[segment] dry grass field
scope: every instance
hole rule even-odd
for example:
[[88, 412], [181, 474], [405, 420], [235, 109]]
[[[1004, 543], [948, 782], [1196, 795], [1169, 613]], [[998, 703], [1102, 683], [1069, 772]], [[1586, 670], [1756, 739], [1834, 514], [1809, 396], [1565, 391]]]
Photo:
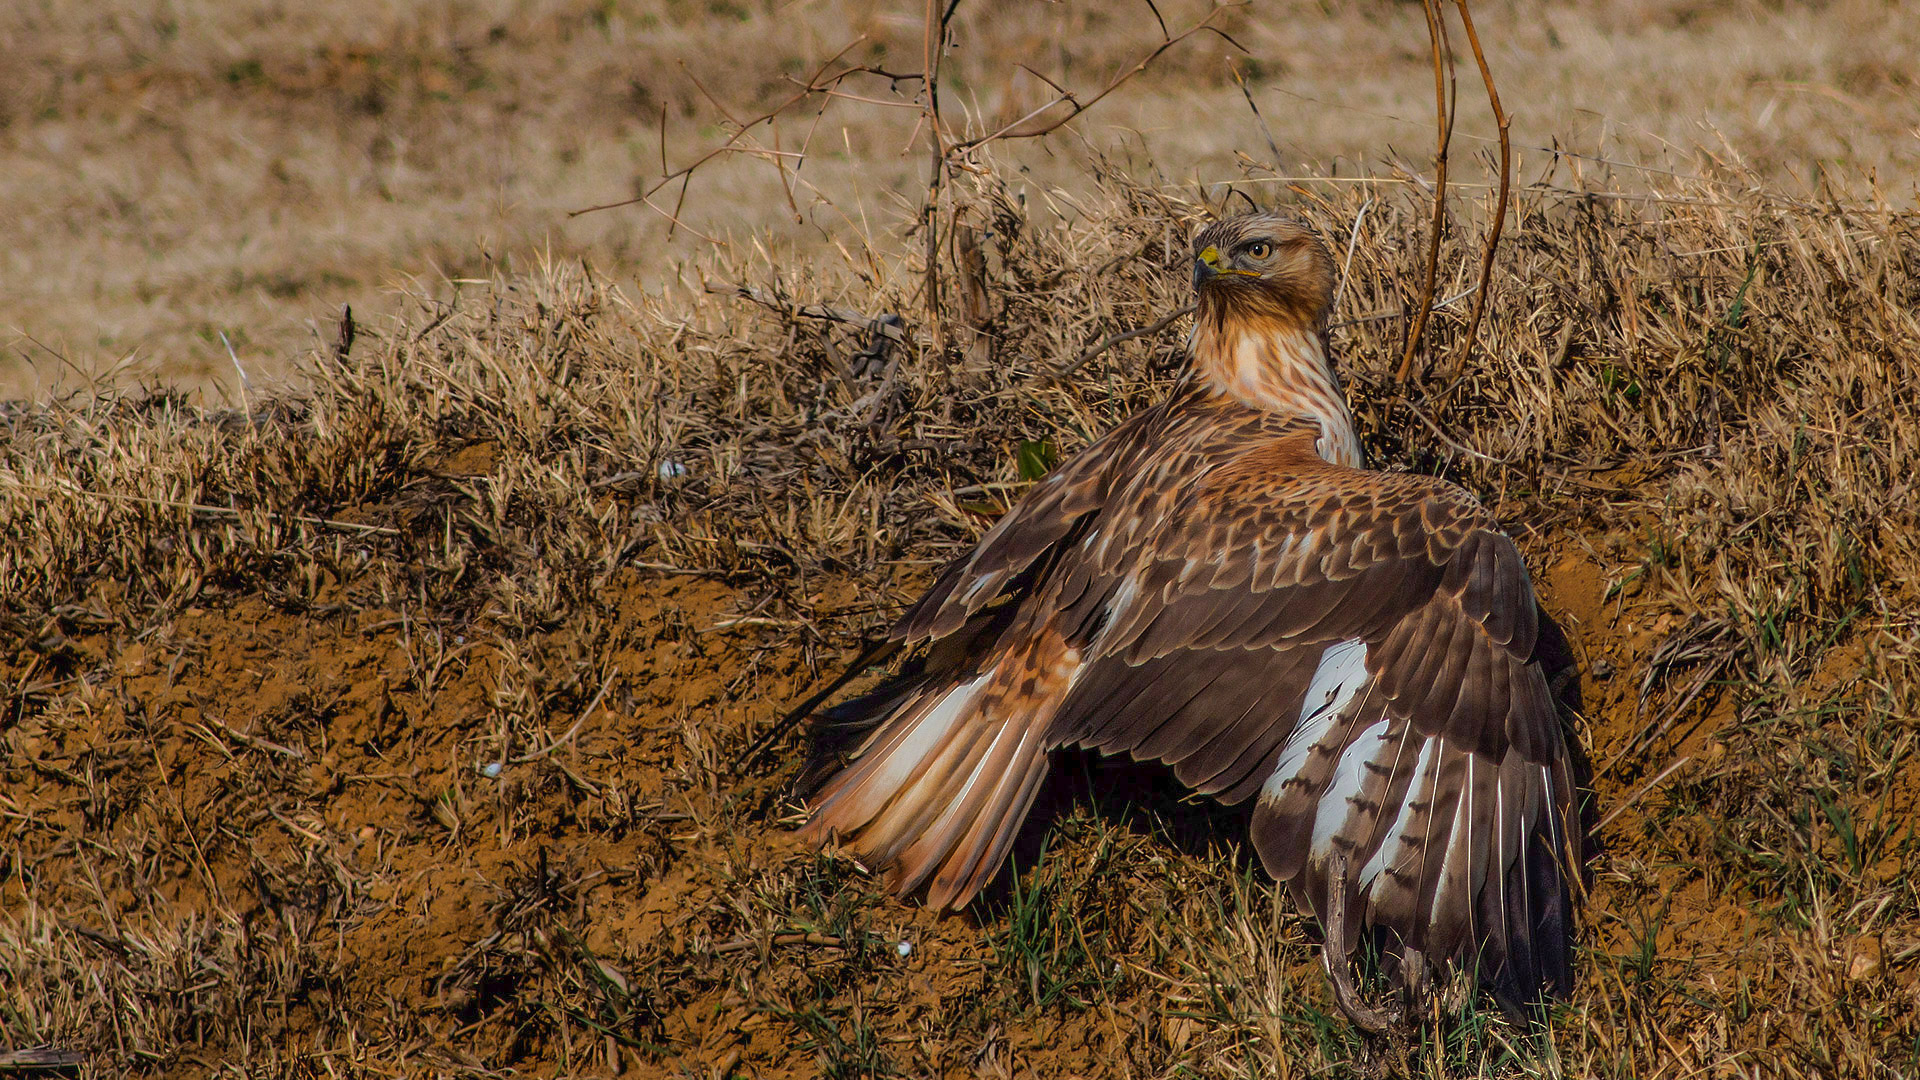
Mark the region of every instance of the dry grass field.
[[[982, 229], [991, 351], [931, 331], [910, 224], [925, 170], [910, 111], [835, 101], [798, 180], [761, 157], [722, 160], [692, 183], [675, 238], [644, 208], [564, 217], [659, 177], [661, 106], [677, 166], [863, 32], [872, 65], [918, 69], [919, 13], [860, 3], [450, 4], [414, 8], [109, 3], [15, 5], [0, 20], [18, 76], [0, 87], [0, 187], [10, 204], [0, 295], [18, 401], [0, 410], [0, 1074], [35, 1050], [77, 1076], [1239, 1076], [1896, 1077], [1920, 1072], [1920, 216], [1915, 212], [1920, 14], [1894, 4], [1604, 3], [1477, 10], [1523, 146], [1570, 146], [1585, 157], [1526, 152], [1477, 350], [1466, 352], [1467, 301], [1443, 306], [1411, 381], [1393, 378], [1426, 234], [1429, 74], [1417, 5], [1255, 5], [1226, 13], [1258, 116], [1214, 43], [1191, 40], [1061, 135], [980, 154], [945, 206]], [[1227, 199], [1224, 182], [1311, 219], [1344, 265], [1334, 344], [1372, 461], [1457, 479], [1505, 520], [1574, 645], [1572, 726], [1591, 753], [1596, 840], [1574, 997], [1527, 1030], [1465, 993], [1390, 1037], [1364, 1038], [1334, 1008], [1306, 921], [1270, 892], [1235, 812], [1180, 799], [1151, 768], [1068, 757], [997, 889], [957, 917], [890, 900], [852, 864], [790, 837], [797, 736], [745, 771], [739, 753], [984, 530], [1054, 454], [1069, 454], [1170, 385], [1184, 325], [1118, 343], [1063, 380], [1058, 366], [1185, 303], [1184, 239]], [[1017, 116], [1046, 90], [1004, 76], [1013, 58], [1096, 88], [1159, 40], [1150, 17], [1104, 5], [962, 5], [951, 88], [957, 124]], [[1489, 125], [1463, 77], [1454, 228], [1441, 251], [1441, 297], [1473, 284]], [[113, 368], [154, 388], [71, 393]], [[813, 308], [901, 317], [893, 337]], [[813, 109], [780, 128], [784, 153], [813, 125]], [[1162, 6], [1176, 29], [1206, 9]]]
[[[566, 212], [627, 196], [660, 173], [662, 109], [673, 166], [720, 138], [726, 115], [750, 117], [850, 42], [856, 59], [903, 72], [921, 66], [921, 4], [888, 0], [442, 0], [294, 5], [278, 0], [29, 0], [0, 6], [8, 73], [0, 87], [0, 397], [46, 397], [111, 371], [122, 384], [196, 385], [216, 404], [237, 404], [240, 380], [221, 333], [252, 380], [271, 385], [326, 336], [342, 302], [368, 316], [400, 313], [393, 286], [442, 303], [473, 289], [462, 282], [531, 271], [541, 253], [584, 258], [617, 281], [659, 288], [712, 252], [705, 240], [636, 209], [567, 218]], [[1794, 4], [1736, 0], [1607, 0], [1489, 6], [1478, 15], [1523, 147], [1572, 149], [1599, 161], [1528, 155], [1525, 178], [1639, 186], [1647, 166], [1695, 175], [1713, 158], [1799, 193], [1826, 168], [1858, 180], [1877, 170], [1886, 198], [1908, 205], [1920, 166], [1920, 101], [1911, 58], [1920, 52], [1920, 12], [1895, 0]], [[1087, 145], [1124, 155], [1137, 175], [1171, 187], [1242, 178], [1241, 151], [1296, 175], [1428, 168], [1432, 87], [1419, 4], [1384, 0], [1338, 4], [1261, 0], [1218, 15], [1246, 55], [1216, 38], [1192, 39], [1047, 145], [1009, 147], [1009, 166], [1037, 184], [1083, 188]], [[789, 183], [807, 223], [795, 226], [783, 182], [764, 158], [721, 161], [689, 190], [683, 219], [733, 252], [766, 242], [799, 259], [888, 226], [926, 181], [911, 111], [841, 100], [814, 123], [809, 110], [784, 128], [783, 148], [811, 151]], [[1044, 102], [1047, 87], [1017, 62], [1084, 95], [1141, 56], [1159, 36], [1143, 3], [1000, 1], [960, 4], [945, 100], [955, 122], [997, 123]], [[1471, 157], [1493, 133], [1467, 67], [1455, 179], [1485, 182]], [[1160, 7], [1171, 27], [1197, 22], [1209, 0], [1169, 0]], [[865, 79], [847, 89], [866, 98], [910, 98], [914, 86]], [[1265, 119], [1250, 112], [1230, 63], [1238, 66]]]

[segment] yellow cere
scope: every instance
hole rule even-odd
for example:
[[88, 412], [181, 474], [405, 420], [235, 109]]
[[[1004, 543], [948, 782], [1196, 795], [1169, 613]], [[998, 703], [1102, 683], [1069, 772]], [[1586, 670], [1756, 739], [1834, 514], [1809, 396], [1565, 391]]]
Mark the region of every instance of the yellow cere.
[[1209, 245], [1198, 254], [1197, 258], [1220, 275], [1227, 275], [1260, 276], [1259, 272], [1220, 265], [1221, 254], [1216, 246]]

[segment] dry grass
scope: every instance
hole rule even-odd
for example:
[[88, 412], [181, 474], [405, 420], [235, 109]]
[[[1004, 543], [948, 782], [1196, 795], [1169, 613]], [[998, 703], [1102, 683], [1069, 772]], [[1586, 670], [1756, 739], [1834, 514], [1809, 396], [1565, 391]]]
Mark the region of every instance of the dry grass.
[[[87, 1075], [577, 1075], [1242, 1075], [1891, 1076], [1920, 1069], [1920, 784], [1916, 784], [1920, 432], [1909, 390], [1920, 377], [1920, 219], [1854, 192], [1788, 200], [1739, 173], [1644, 194], [1523, 191], [1476, 358], [1451, 384], [1466, 303], [1439, 312], [1431, 369], [1403, 395], [1395, 319], [1345, 324], [1335, 339], [1374, 459], [1456, 477], [1498, 508], [1577, 643], [1602, 826], [1576, 997], [1528, 1035], [1465, 997], [1404, 1037], [1369, 1043], [1336, 1017], [1305, 930], [1247, 859], [1235, 816], [1156, 795], [1150, 774], [1085, 758], [1069, 761], [1011, 881], [969, 915], [945, 919], [885, 899], [845, 861], [800, 850], [777, 825], [795, 746], [739, 779], [731, 758], [1016, 496], [1046, 442], [1067, 454], [1167, 386], [1182, 327], [1119, 345], [1064, 382], [1050, 368], [1183, 302], [1183, 239], [1205, 208], [1112, 171], [1087, 195], [1019, 195], [989, 171], [958, 197], [988, 235], [995, 357], [930, 351], [896, 239], [831, 260], [716, 259], [705, 268], [774, 302], [630, 289], [572, 260], [499, 276], [362, 332], [350, 355], [312, 358], [310, 390], [240, 411], [206, 412], [167, 395], [10, 410], [0, 460], [0, 620], [9, 695], [0, 732], [0, 1046], [84, 1050]], [[1412, 291], [1424, 207], [1400, 184], [1308, 183], [1279, 193], [1353, 256], [1340, 303], [1344, 320], [1394, 310]], [[791, 314], [814, 304], [904, 316], [904, 343], [875, 351], [869, 328]], [[1443, 252], [1446, 297], [1470, 283], [1478, 253], [1465, 234]]]
[[[238, 405], [240, 380], [221, 333], [260, 392], [323, 337], [345, 301], [365, 315], [394, 312], [386, 290], [397, 284], [443, 302], [473, 288], [460, 282], [530, 271], [542, 250], [584, 256], [606, 275], [658, 286], [708, 246], [645, 212], [565, 217], [566, 211], [624, 196], [660, 171], [660, 109], [667, 110], [666, 152], [676, 166], [719, 139], [723, 111], [750, 116], [843, 46], [865, 35], [859, 58], [909, 72], [921, 65], [920, 5], [874, 0], [452, 0], [291, 5], [274, 0], [38, 0], [0, 6], [9, 71], [0, 91], [0, 271], [0, 396], [48, 398], [103, 372], [206, 390], [215, 403]], [[1908, 205], [1920, 156], [1911, 57], [1920, 52], [1920, 7], [1866, 0], [1800, 5], [1757, 0], [1609, 0], [1483, 7], [1479, 17], [1524, 147], [1561, 147], [1608, 161], [1560, 159], [1558, 179], [1637, 184], [1640, 166], [1696, 173], [1710, 156], [1800, 191], [1826, 168], [1879, 172], [1889, 200]], [[1424, 168], [1432, 96], [1418, 4], [1258, 0], [1224, 22], [1250, 55], [1209, 39], [1187, 43], [1078, 126], [1094, 150], [1157, 165], [1167, 185], [1240, 178], [1239, 152], [1279, 157], [1283, 172], [1383, 171], [1405, 155]], [[925, 180], [911, 111], [839, 103], [814, 127], [810, 112], [783, 128], [783, 149], [810, 148], [793, 190], [807, 224], [793, 224], [782, 178], [763, 160], [729, 160], [690, 191], [689, 224], [743, 254], [766, 232], [777, 249], [812, 258], [824, 234], [856, 246], [860, 222], [886, 222]], [[946, 99], [950, 116], [995, 123], [1040, 103], [1049, 90], [1015, 59], [1084, 93], [1134, 61], [1157, 36], [1144, 4], [983, 2], [962, 4]], [[1087, 158], [1070, 138], [1020, 151], [1032, 188], [1079, 187]], [[1493, 132], [1473, 93], [1464, 94], [1455, 177], [1482, 180], [1466, 154]], [[1193, 22], [1206, 0], [1171, 0], [1161, 6], [1173, 26]], [[1250, 113], [1228, 63], [1239, 64], [1266, 120]], [[1524, 164], [1529, 180], [1557, 164], [1535, 153]], [[868, 79], [855, 92], [886, 98], [885, 83]]]

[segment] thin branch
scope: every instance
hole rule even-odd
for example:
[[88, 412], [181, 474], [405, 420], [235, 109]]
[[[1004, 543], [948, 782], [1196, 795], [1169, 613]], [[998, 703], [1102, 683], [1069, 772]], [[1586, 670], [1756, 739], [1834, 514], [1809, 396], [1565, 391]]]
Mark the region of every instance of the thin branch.
[[1412, 401], [1402, 397], [1399, 401], [1438, 439], [1452, 450], [1491, 465], [1506, 467], [1516, 464], [1521, 458], [1520, 453], [1508, 458], [1496, 458], [1458, 442], [1449, 436]]
[[1487, 288], [1501, 237], [1510, 196], [1511, 176], [1511, 146], [1509, 137], [1510, 117], [1503, 109], [1496, 85], [1470, 14], [1467, 0], [1455, 0], [1471, 48], [1481, 74], [1490, 105], [1498, 126], [1500, 161], [1499, 191], [1494, 216], [1489, 228], [1484, 248], [1478, 289], [1469, 321], [1464, 343], [1456, 355], [1450, 378], [1458, 377], [1474, 347], [1478, 328], [1482, 320], [1489, 292]]
[[664, 100], [661, 104], [659, 127], [659, 143], [661, 174], [663, 179], [670, 175], [668, 157], [667, 130], [668, 108]]
[[864, 645], [859, 655], [833, 680], [820, 690], [796, 706], [750, 743], [733, 762], [730, 775], [740, 777], [755, 764], [763, 754], [796, 725], [806, 719], [826, 700], [873, 665], [888, 662], [900, 648], [898, 642], [885, 641]]
[[1692, 755], [1685, 755], [1669, 764], [1666, 768], [1619, 803], [1592, 828], [1591, 832], [1597, 834], [1603, 830], [1623, 813], [1634, 805], [1654, 788], [1692, 760]]
[[[963, 152], [1002, 139], [1042, 137], [1063, 127], [1149, 67], [1163, 54], [1192, 37], [1203, 33], [1215, 35], [1242, 52], [1248, 51], [1230, 35], [1212, 24], [1212, 20], [1222, 9], [1216, 8], [1199, 22], [1177, 35], [1164, 37], [1162, 43], [1133, 65], [1113, 78], [1108, 84], [1089, 99], [1082, 101], [1070, 91], [1062, 91], [1054, 100], [989, 134], [955, 143], [950, 149], [954, 152]], [[1067, 113], [1032, 130], [1018, 132], [1014, 128], [1060, 104], [1071, 106]], [[1050, 78], [1047, 83], [1057, 86]], [[1159, 17], [1156, 7], [1153, 12]]]
[[609, 671], [596, 694], [567, 731], [556, 739], [551, 739], [545, 747], [510, 759], [510, 764], [527, 764], [549, 755], [562, 746], [570, 742], [599, 705], [620, 671], [616, 664]]
[[786, 159], [804, 159], [804, 152], [783, 150], [778, 147], [778, 128], [774, 129], [776, 144], [772, 149], [756, 145], [729, 147], [729, 152], [745, 156], [760, 157], [772, 161], [780, 161]]
[[1262, 132], [1273, 156], [1273, 163], [1276, 169], [1281, 164], [1282, 155], [1271, 129], [1264, 116], [1260, 111], [1247, 83], [1237, 64], [1233, 63], [1229, 57], [1229, 69], [1234, 79], [1241, 89], [1250, 109], [1262, 128]]
[[690, 67], [683, 60], [678, 63], [682, 71], [701, 93], [731, 122], [740, 128], [746, 127], [730, 112], [722, 102], [701, 83]]
[[921, 210], [921, 227], [924, 231], [923, 301], [926, 307], [933, 348], [936, 353], [943, 351], [945, 343], [944, 322], [941, 316], [940, 295], [938, 207], [946, 169], [948, 150], [939, 113], [938, 86], [939, 65], [944, 52], [947, 22], [957, 8], [958, 0], [943, 10], [940, 0], [926, 0], [923, 30], [923, 70], [927, 73], [922, 96], [922, 118], [929, 130], [929, 175], [926, 194]]
[[1016, 66], [1039, 79], [1055, 90], [1057, 94], [1064, 96], [1071, 96], [1071, 92], [1054, 80], [1036, 69], [1024, 63], [1017, 63]]
[[1164, 41], [1168, 38], [1169, 34], [1166, 23], [1154, 0], [1144, 0], [1157, 21]]
[[796, 175], [804, 164], [804, 160], [810, 149], [814, 137], [831, 103], [830, 99], [821, 103], [820, 107], [816, 112], [813, 122], [809, 126], [807, 134], [803, 141], [799, 152], [800, 160], [796, 161], [794, 168]]
[[[729, 151], [759, 125], [772, 122], [797, 103], [815, 94], [823, 92], [855, 74], [870, 73], [897, 80], [904, 77], [865, 66], [853, 66], [826, 78], [825, 73], [867, 38], [862, 34], [818, 66], [808, 80], [791, 95], [770, 109], [744, 122], [735, 121], [737, 128], [726, 140], [690, 163], [664, 175], [640, 194], [631, 198], [570, 211], [569, 217], [646, 202], [650, 197], [675, 180], [682, 181], [680, 200], [672, 217], [676, 219], [692, 174], [709, 162]], [[662, 127], [664, 170], [664, 121]]]
[[1428, 250], [1420, 296], [1415, 306], [1414, 321], [1407, 332], [1402, 359], [1395, 376], [1396, 381], [1405, 382], [1425, 330], [1437, 280], [1437, 266], [1445, 215], [1448, 155], [1454, 118], [1450, 97], [1452, 59], [1441, 0], [1421, 0], [1430, 35], [1435, 85], [1438, 140], [1433, 210]]
[[1109, 349], [1130, 340], [1158, 333], [1177, 320], [1194, 312], [1198, 304], [1189, 304], [1146, 326], [1109, 336], [1085, 351], [1074, 360], [1048, 374], [1055, 379], [1063, 379], [1072, 375], [1089, 362]]
[[306, 760], [307, 752], [302, 748], [283, 745], [236, 730], [218, 718], [203, 713], [201, 718], [203, 723], [218, 727], [230, 737], [248, 747], [266, 752], [276, 753], [297, 760]]
[[[1517, 148], [1532, 150], [1559, 158], [1570, 158], [1640, 172], [1666, 176], [1701, 184], [1746, 190], [1750, 185], [1740, 180], [1709, 177], [1622, 160], [1575, 152], [1559, 146], [1544, 146], [1521, 144]], [[1278, 86], [1267, 88], [1272, 92], [1322, 107], [1405, 124], [1422, 124], [1426, 123], [1382, 111], [1366, 109], [1301, 93]], [[1459, 131], [1458, 137], [1476, 142], [1497, 143], [1497, 139]]]
[[84, 1066], [88, 1060], [87, 1052], [45, 1047], [0, 1051], [0, 1071], [13, 1071], [26, 1072], [40, 1070], [64, 1072]]
[[401, 536], [401, 530], [385, 526], [261, 510], [246, 510], [181, 501], [167, 500], [122, 493], [92, 490], [71, 484], [61, 484], [50, 488], [23, 484], [7, 484], [8, 488], [48, 495], [58, 493], [126, 502], [163, 508], [185, 510], [193, 513], [242, 518], [251, 513], [256, 513], [268, 519], [363, 533], [394, 536]]
[[[1328, 324], [1330, 330], [1399, 318], [1406, 314], [1407, 308], [1397, 307], [1392, 309], [1344, 320], [1335, 321]], [[1428, 314], [1448, 307], [1462, 299], [1475, 293], [1480, 286], [1476, 285], [1431, 305]]]
[[1350, 270], [1362, 224], [1367, 213], [1374, 201], [1372, 197], [1368, 197], [1356, 215], [1350, 231], [1350, 236], [1339, 282], [1336, 288], [1330, 310], [1335, 312], [1339, 311], [1339, 304], [1349, 277]]
[[[780, 131], [777, 126], [772, 129], [774, 141], [772, 156], [778, 170], [784, 194], [795, 224], [804, 223], [804, 217], [794, 197], [793, 184], [787, 170], [786, 158], [790, 156], [803, 159], [803, 154], [789, 154], [780, 150]], [[796, 161], [795, 168], [800, 162]]]
[[804, 318], [855, 325], [877, 332], [896, 342], [903, 343], [907, 341], [907, 332], [886, 314], [871, 316], [853, 309], [821, 304], [794, 304], [757, 287], [722, 282], [705, 284], [705, 293], [732, 295], [761, 305], [790, 318]]
[[818, 91], [828, 97], [884, 107], [917, 110], [923, 108], [920, 104], [912, 101], [880, 99], [851, 93], [835, 88], [823, 88]]
[[[770, 946], [808, 945], [825, 948], [844, 949], [842, 939], [815, 932], [800, 933], [795, 932], [774, 935], [765, 943]], [[744, 938], [739, 938], [714, 945], [711, 951], [716, 955], [751, 951], [762, 946], [760, 941]]]
[[690, 174], [682, 179], [681, 188], [672, 211], [667, 211], [654, 202], [651, 197], [643, 197], [640, 202], [671, 222], [667, 239], [671, 240], [676, 230], [683, 228], [711, 244], [720, 247], [721, 241], [698, 230], [682, 221], [680, 215], [684, 205], [691, 178]]

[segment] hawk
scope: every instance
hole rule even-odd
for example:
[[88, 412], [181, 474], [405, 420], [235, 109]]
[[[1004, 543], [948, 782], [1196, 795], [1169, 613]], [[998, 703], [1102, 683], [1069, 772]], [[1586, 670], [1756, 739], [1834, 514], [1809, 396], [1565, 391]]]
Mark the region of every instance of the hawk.
[[999, 872], [1057, 748], [1075, 746], [1165, 763], [1185, 786], [1229, 804], [1255, 798], [1250, 839], [1266, 869], [1324, 928], [1324, 960], [1341, 1007], [1367, 1028], [1386, 1024], [1354, 991], [1349, 958], [1362, 939], [1375, 941], [1389, 982], [1416, 998], [1431, 975], [1473, 969], [1509, 1009], [1569, 991], [1573, 891], [1581, 843], [1570, 752], [1539, 657], [1540, 613], [1520, 552], [1470, 494], [1440, 478], [1369, 471], [1325, 346], [1333, 265], [1313, 231], [1285, 215], [1258, 213], [1212, 223], [1195, 237], [1192, 273], [1199, 301], [1185, 369], [1169, 399], [1136, 414], [1044, 478], [896, 622], [888, 646], [908, 660], [880, 689], [832, 710], [808, 777], [808, 838], [841, 844], [903, 896], [922, 890], [935, 909], [962, 907]]

